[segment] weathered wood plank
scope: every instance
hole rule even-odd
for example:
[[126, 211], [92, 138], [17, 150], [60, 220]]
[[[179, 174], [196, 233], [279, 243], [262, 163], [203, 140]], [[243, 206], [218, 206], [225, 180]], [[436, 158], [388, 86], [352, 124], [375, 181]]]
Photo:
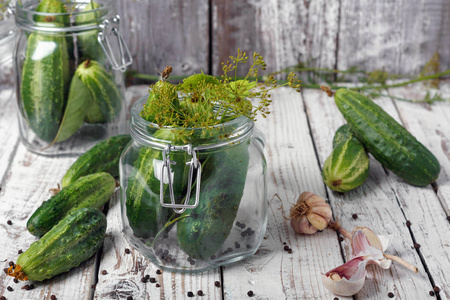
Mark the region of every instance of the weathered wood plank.
[[124, 37], [133, 57], [133, 63], [130, 69], [137, 70], [142, 73], [157, 75], [156, 68], [162, 71], [167, 64], [173, 66], [173, 75], [184, 75], [203, 70], [208, 73], [209, 21], [208, 13], [209, 11], [208, 0], [180, 1], [147, 1], [137, 0], [135, 1], [116, 1], [118, 12], [122, 15], [121, 22], [121, 27]]
[[[439, 244], [443, 242], [442, 236], [448, 229], [448, 224], [432, 220], [439, 202], [431, 187], [419, 188], [409, 186], [391, 173], [387, 174], [380, 164], [372, 158], [368, 180], [361, 187], [343, 195], [329, 191], [330, 201], [334, 208], [335, 216], [342, 223], [343, 227], [349, 230], [356, 226], [366, 226], [383, 235], [389, 234], [393, 236], [393, 241], [387, 252], [401, 257], [418, 266], [420, 270], [419, 274], [415, 274], [394, 263], [389, 271], [378, 268], [371, 268], [365, 286], [357, 295], [357, 299], [385, 299], [388, 293], [392, 292], [400, 299], [409, 299], [429, 297], [428, 293], [431, 288], [431, 284], [418, 255], [413, 246], [413, 241], [409, 230], [405, 224], [408, 219], [415, 224], [419, 220], [423, 219], [420, 226], [411, 228], [416, 240], [428, 241], [427, 235], [433, 232], [433, 241]], [[308, 90], [304, 92], [304, 97], [316, 147], [322, 166], [332, 149], [331, 143], [335, 130], [345, 122], [332, 100], [322, 92]], [[422, 246], [420, 250], [427, 256], [434, 256], [437, 263], [448, 250]], [[389, 100], [381, 99], [377, 101], [386, 111], [398, 119], [394, 105]], [[354, 213], [358, 215], [356, 220], [351, 217]], [[429, 268], [432, 264], [431, 258], [427, 264]]]
[[448, 69], [450, 65], [450, 18], [450, 2], [441, 0], [394, 1], [390, 0], [372, 1], [362, 0], [358, 1], [348, 0], [341, 0], [341, 12], [337, 59], [339, 69], [345, 69], [354, 66], [367, 71], [381, 69], [394, 73], [409, 74], [418, 74], [427, 61], [431, 59], [434, 52], [438, 51], [441, 55], [442, 70]]
[[[258, 299], [332, 299], [333, 295], [322, 284], [321, 274], [343, 262], [336, 233], [330, 230], [312, 235], [299, 235], [294, 232], [285, 216], [289, 216], [289, 209], [303, 191], [311, 191], [326, 198], [326, 192], [320, 175], [320, 171], [308, 127], [301, 96], [290, 89], [282, 88], [273, 92], [273, 104], [269, 118], [256, 121], [257, 126], [266, 136], [267, 140], [266, 151], [268, 179], [269, 213], [266, 237], [260, 248], [254, 256], [230, 266], [225, 266], [223, 270], [225, 299], [245, 299], [249, 290], [253, 291]], [[292, 250], [292, 255], [282, 249], [287, 244]], [[275, 193], [281, 198], [273, 197]]]
[[[19, 249], [25, 251], [36, 238], [27, 232], [26, 223], [31, 214], [40, 206], [42, 202], [50, 197], [49, 188], [56, 188], [56, 183], [60, 181], [66, 170], [71, 165], [75, 158], [66, 157], [62, 158], [52, 158], [41, 156], [28, 152], [23, 145], [19, 144], [17, 151], [5, 177], [0, 195], [0, 243], [2, 247], [2, 254], [3, 268], [8, 267], [8, 261], [16, 261]], [[96, 275], [96, 258], [93, 257], [76, 268], [70, 271], [43, 282], [28, 282], [14, 283], [12, 278], [1, 272], [0, 279], [0, 295], [4, 295], [8, 299], [47, 299], [53, 294], [60, 299], [89, 299], [92, 295], [91, 285], [94, 283]], [[25, 284], [35, 284], [35, 289], [28, 291], [21, 289]], [[7, 286], [11, 286], [15, 291], [7, 291]], [[13, 225], [7, 225], [7, 220], [11, 220]]]
[[19, 135], [18, 120], [16, 110], [16, 101], [13, 92], [11, 88], [2, 88], [0, 91], [0, 107], [3, 107], [0, 111], [0, 131], [2, 134], [2, 139], [3, 141], [0, 145], [0, 187], [15, 154], [17, 147], [19, 143]]
[[[238, 47], [247, 52], [251, 56], [254, 51], [261, 53], [266, 60], [268, 72], [280, 70], [286, 67], [296, 65], [301, 62], [317, 67], [333, 68], [335, 64], [335, 55], [339, 5], [339, 1], [309, 1], [281, 0], [259, 1], [255, 0], [241, 1], [223, 1], [213, 0], [213, 21], [212, 62], [213, 74], [218, 75], [222, 74], [221, 62], [226, 62], [230, 55], [236, 55]], [[246, 74], [244, 67], [239, 74]]]
[[[185, 274], [162, 271], [161, 275], [156, 274], [158, 267], [145, 258], [140, 252], [132, 248], [125, 239], [122, 232], [121, 210], [118, 193], [111, 200], [107, 217], [108, 227], [99, 269], [98, 281], [95, 292], [94, 299], [126, 299], [129, 295], [136, 299], [153, 299], [156, 297], [162, 299], [188, 299], [187, 293], [191, 291], [196, 295], [198, 290], [202, 290], [207, 299], [221, 299], [222, 294], [221, 289], [214, 286], [214, 281], [220, 281], [220, 271], [217, 269], [198, 274]], [[155, 283], [148, 282], [144, 283], [140, 280], [146, 275], [156, 279]], [[125, 249], [130, 249], [130, 254], [125, 254]], [[107, 275], [102, 275], [103, 270], [107, 271]], [[157, 283], [161, 287], [156, 287]]]

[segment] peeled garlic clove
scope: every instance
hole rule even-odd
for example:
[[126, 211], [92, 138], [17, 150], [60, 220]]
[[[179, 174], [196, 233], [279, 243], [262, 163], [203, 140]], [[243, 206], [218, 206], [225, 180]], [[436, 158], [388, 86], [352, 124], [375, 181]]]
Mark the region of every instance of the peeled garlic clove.
[[322, 276], [322, 280], [326, 288], [332, 292], [337, 295], [344, 296], [351, 296], [359, 292], [362, 288], [365, 282], [366, 274], [366, 265], [372, 259], [363, 257], [357, 257], [338, 267], [331, 270]]
[[314, 213], [311, 213], [306, 216], [306, 217], [310, 224], [315, 228], [316, 228], [316, 231], [325, 229], [328, 225], [328, 221], [326, 219], [319, 215]]

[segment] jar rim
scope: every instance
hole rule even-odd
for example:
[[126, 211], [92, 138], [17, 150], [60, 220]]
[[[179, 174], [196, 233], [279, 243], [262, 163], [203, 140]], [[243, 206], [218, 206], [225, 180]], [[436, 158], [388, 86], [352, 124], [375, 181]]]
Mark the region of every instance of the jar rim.
[[[15, 18], [17, 26], [22, 29], [52, 32], [56, 33], [73, 32], [81, 32], [95, 29], [99, 29], [102, 23], [112, 12], [112, 5], [111, 1], [96, 1], [101, 7], [85, 11], [79, 10], [92, 2], [88, 1], [76, 2], [71, 1], [65, 3], [74, 7], [74, 11], [63, 13], [45, 13], [35, 11], [36, 7], [40, 1], [32, 0], [20, 6], [16, 4], [15, 11]], [[42, 22], [36, 21], [36, 16], [43, 17], [51, 17], [60, 20], [69, 21], [61, 23], [64, 26], [58, 26], [56, 22]], [[96, 18], [85, 18], [89, 21], [80, 21], [79, 17], [85, 16], [89, 14], [95, 14]]]
[[[206, 136], [201, 138], [194, 138], [183, 144], [192, 144], [194, 148], [198, 150], [211, 149], [239, 143], [246, 139], [253, 131], [254, 125], [254, 121], [244, 116], [239, 116], [239, 117], [221, 124], [211, 126], [211, 130], [215, 129], [222, 133], [222, 136], [216, 135], [210, 137]], [[155, 132], [160, 129], [164, 129], [181, 130], [200, 134], [206, 127], [187, 127], [187, 128], [168, 126], [159, 126], [158, 124], [150, 122], [141, 117], [140, 113], [146, 102], [150, 94], [147, 94], [138, 99], [133, 105], [131, 109], [130, 126], [130, 133], [134, 140], [141, 144], [145, 144], [160, 148], [165, 148], [167, 144], [172, 144], [174, 141], [163, 140], [152, 136], [152, 131]], [[225, 133], [227, 137], [223, 137]]]

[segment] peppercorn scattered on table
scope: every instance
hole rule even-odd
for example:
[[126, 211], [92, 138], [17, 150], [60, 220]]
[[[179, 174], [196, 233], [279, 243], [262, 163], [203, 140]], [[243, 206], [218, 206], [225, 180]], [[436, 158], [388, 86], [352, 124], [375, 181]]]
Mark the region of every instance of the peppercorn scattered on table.
[[[441, 166], [441, 172], [435, 183], [421, 188], [409, 185], [379, 163], [370, 155], [369, 178], [359, 187], [345, 194], [332, 191], [324, 183], [321, 173], [325, 161], [331, 152], [334, 133], [345, 121], [332, 98], [322, 91], [305, 89], [299, 94], [287, 88], [274, 90], [270, 116], [256, 122], [256, 126], [266, 134], [267, 182], [269, 211], [266, 235], [258, 251], [251, 257], [233, 264], [200, 273], [190, 274], [174, 273], [160, 269], [128, 244], [123, 235], [118, 190], [110, 200], [107, 209], [107, 228], [103, 246], [97, 254], [79, 266], [43, 282], [19, 281], [2, 271], [0, 278], [0, 299], [286, 299], [353, 299], [333, 294], [322, 283], [322, 275], [347, 261], [350, 255], [349, 241], [329, 228], [311, 235], [298, 235], [292, 228], [288, 219], [290, 209], [302, 192], [309, 191], [322, 197], [331, 205], [334, 220], [349, 231], [356, 227], [368, 227], [379, 235], [390, 236], [391, 242], [385, 253], [396, 255], [418, 267], [419, 273], [412, 272], [395, 263], [388, 270], [368, 266], [366, 280], [362, 290], [355, 295], [355, 299], [450, 299], [450, 102], [412, 103], [396, 100], [394, 98], [423, 99], [427, 89], [419, 84], [388, 91], [393, 98], [382, 97], [374, 101], [401, 124], [435, 155]], [[0, 130], [3, 140], [0, 146], [0, 229], [1, 259], [4, 270], [37, 239], [27, 231], [26, 222], [35, 210], [51, 196], [49, 190], [55, 188], [76, 157], [47, 157], [28, 152], [20, 142], [15, 100], [8, 94], [10, 90], [0, 89]], [[148, 92], [148, 86], [133, 86], [127, 89], [127, 110], [137, 99]], [[442, 81], [439, 92], [443, 98], [450, 99], [450, 80]], [[236, 222], [235, 226], [246, 231], [245, 223]]]

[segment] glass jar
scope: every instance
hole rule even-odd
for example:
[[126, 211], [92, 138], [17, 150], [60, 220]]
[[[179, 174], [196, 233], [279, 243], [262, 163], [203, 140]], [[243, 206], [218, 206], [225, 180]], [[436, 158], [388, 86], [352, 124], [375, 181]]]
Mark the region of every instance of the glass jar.
[[95, 0], [95, 5], [90, 2], [49, 1], [49, 7], [57, 8], [64, 13], [49, 13], [37, 12], [39, 3], [45, 2], [29, 1], [21, 1], [22, 6], [16, 5], [15, 12], [16, 24], [18, 28], [14, 56], [16, 88], [20, 133], [21, 140], [28, 149], [39, 154], [50, 155], [68, 154], [73, 155], [81, 154], [102, 139], [125, 132], [127, 127], [124, 97], [124, 71], [131, 62], [131, 56], [118, 30], [119, 17], [114, 15], [115, 11], [112, 1]]
[[131, 110], [130, 131], [133, 140], [122, 153], [120, 165], [121, 204], [124, 233], [131, 245], [160, 267], [171, 270], [185, 272], [202, 271], [240, 260], [255, 253], [259, 246], [265, 233], [267, 218], [266, 171], [266, 163], [263, 151], [264, 145], [264, 138], [262, 133], [254, 128], [254, 122], [246, 117], [240, 117], [212, 129], [198, 128], [184, 129], [158, 126], [143, 119], [140, 113], [149, 96], [144, 96], [138, 100]]
[[14, 38], [15, 34], [14, 33], [15, 28], [14, 21], [11, 10], [9, 7], [12, 1], [8, 0], [2, 3], [3, 7], [0, 13], [0, 98], [4, 104], [12, 99], [14, 94], [13, 60]]

